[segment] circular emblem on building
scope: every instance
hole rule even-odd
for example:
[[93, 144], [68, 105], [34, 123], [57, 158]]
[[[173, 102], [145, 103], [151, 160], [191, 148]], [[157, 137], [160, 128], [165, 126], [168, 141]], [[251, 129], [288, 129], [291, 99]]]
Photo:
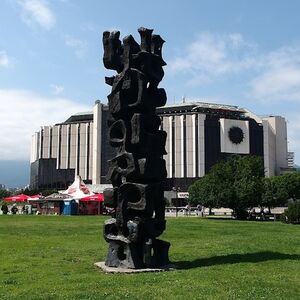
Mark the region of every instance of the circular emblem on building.
[[232, 143], [236, 144], [240, 144], [243, 140], [244, 138], [244, 134], [242, 129], [236, 126], [232, 126], [229, 130], [228, 133], [229, 139], [230, 139]]

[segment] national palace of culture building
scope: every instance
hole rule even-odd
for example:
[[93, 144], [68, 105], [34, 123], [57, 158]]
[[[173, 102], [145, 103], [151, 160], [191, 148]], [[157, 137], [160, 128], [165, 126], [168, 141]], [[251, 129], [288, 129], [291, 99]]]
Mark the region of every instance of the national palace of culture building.
[[[258, 117], [246, 109], [235, 106], [198, 102], [169, 105], [156, 109], [161, 119], [161, 129], [167, 132], [165, 160], [168, 174], [165, 190], [179, 189], [186, 192], [188, 186], [197, 179], [206, 174], [214, 164], [232, 154], [249, 155], [257, 155], [263, 158], [266, 176], [278, 175], [288, 166], [287, 135], [286, 121], [282, 116]], [[30, 188], [45, 189], [53, 188], [64, 189], [73, 181], [76, 175], [80, 175], [86, 184], [103, 184], [108, 183], [105, 177], [108, 170], [108, 160], [114, 156], [114, 149], [108, 144], [108, 128], [107, 124], [108, 112], [108, 107], [96, 101], [92, 111], [73, 115], [64, 122], [50, 126], [44, 126], [32, 136]]]

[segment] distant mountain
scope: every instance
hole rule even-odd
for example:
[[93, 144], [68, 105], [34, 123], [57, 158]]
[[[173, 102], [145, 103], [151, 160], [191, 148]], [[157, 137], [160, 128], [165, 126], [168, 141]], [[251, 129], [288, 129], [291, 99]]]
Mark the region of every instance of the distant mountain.
[[300, 170], [300, 166], [295, 164], [294, 166], [299, 172]]
[[29, 184], [30, 168], [30, 163], [29, 161], [9, 160], [0, 160], [0, 184], [4, 184], [7, 187], [14, 188], [19, 187], [21, 188]]

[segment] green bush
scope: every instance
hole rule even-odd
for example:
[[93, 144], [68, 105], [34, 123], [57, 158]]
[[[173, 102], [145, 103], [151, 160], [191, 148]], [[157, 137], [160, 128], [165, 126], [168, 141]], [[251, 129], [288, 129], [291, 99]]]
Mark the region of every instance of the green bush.
[[283, 216], [286, 223], [299, 224], [300, 224], [300, 201], [296, 201], [290, 204], [289, 203], [288, 209], [286, 209]]

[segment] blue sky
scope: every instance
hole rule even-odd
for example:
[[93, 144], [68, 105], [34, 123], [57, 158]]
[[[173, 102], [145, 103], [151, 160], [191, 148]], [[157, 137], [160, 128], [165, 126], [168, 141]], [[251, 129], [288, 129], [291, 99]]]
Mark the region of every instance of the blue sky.
[[169, 103], [179, 102], [183, 96], [189, 101], [200, 101], [232, 104], [247, 108], [259, 115], [283, 115], [288, 121], [289, 150], [296, 152], [296, 162], [300, 165], [300, 124], [299, 120], [300, 86], [300, 1], [267, 0], [261, 1], [224, 0], [194, 1], [137, 1], [133, 0], [121, 1], [79, 0], [1, 0], [0, 7], [0, 160], [29, 160], [30, 142], [31, 134], [38, 130], [41, 125], [50, 125], [64, 120], [72, 113], [91, 109], [96, 98], [105, 103], [110, 88], [104, 84], [104, 77], [111, 73], [102, 66], [102, 31], [107, 30], [120, 30], [122, 37], [130, 33], [139, 41], [137, 28], [141, 26], [152, 28], [166, 40], [163, 50], [164, 59], [168, 63], [161, 86], [166, 89]]

